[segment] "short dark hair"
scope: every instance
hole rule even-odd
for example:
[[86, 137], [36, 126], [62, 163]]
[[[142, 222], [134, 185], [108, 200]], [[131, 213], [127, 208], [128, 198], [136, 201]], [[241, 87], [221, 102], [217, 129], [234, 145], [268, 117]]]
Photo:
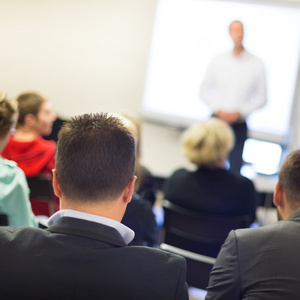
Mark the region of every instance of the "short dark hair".
[[42, 95], [36, 92], [24, 92], [18, 96], [16, 100], [18, 104], [19, 113], [18, 124], [19, 125], [24, 125], [25, 116], [29, 114], [33, 114], [36, 118], [40, 110], [41, 105], [48, 100]]
[[292, 209], [296, 209], [300, 207], [300, 150], [297, 150], [290, 153], [286, 158], [281, 167], [278, 175], [279, 179], [279, 182], [282, 186], [285, 192], [287, 199], [290, 204]]
[[130, 133], [124, 126], [121, 120], [106, 113], [95, 114], [86, 114], [72, 118], [72, 119], [64, 124], [58, 135], [58, 139], [56, 155], [56, 170], [59, 182], [62, 192], [68, 199], [78, 201], [92, 201], [98, 199], [113, 199], [119, 196], [126, 187], [134, 174], [135, 160], [135, 143], [134, 139]]

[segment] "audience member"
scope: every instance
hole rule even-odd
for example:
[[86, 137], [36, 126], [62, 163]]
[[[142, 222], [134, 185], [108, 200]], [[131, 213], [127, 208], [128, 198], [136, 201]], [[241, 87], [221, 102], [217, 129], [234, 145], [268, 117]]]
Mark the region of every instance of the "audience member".
[[135, 173], [137, 176], [137, 180], [135, 186], [135, 192], [139, 194], [143, 199], [149, 201], [153, 207], [156, 199], [156, 194], [159, 187], [157, 182], [154, 178], [149, 169], [142, 165], [141, 160], [141, 123], [139, 119], [131, 114], [127, 112], [123, 112], [122, 115], [133, 122], [137, 129], [137, 137], [138, 137], [136, 146], [137, 150], [136, 161]]
[[[33, 214], [30, 201], [29, 200], [29, 190], [24, 172], [19, 168], [17, 166], [16, 162], [4, 159], [0, 156], [0, 213], [6, 215], [8, 219], [8, 226], [30, 226], [37, 227], [38, 225]], [[18, 113], [16, 105], [10, 101], [4, 98], [0, 99], [0, 154], [8, 141], [9, 137], [13, 132], [17, 121]]]
[[33, 92], [27, 92], [18, 96], [17, 99], [19, 114], [15, 136], [10, 137], [8, 144], [2, 153], [2, 157], [16, 161], [27, 177], [42, 175], [51, 175], [55, 164], [55, 147], [56, 145], [54, 141], [46, 141], [40, 136], [50, 134], [52, 130], [52, 125], [55, 119], [55, 115], [52, 111], [50, 104], [45, 97], [40, 94]]
[[[154, 213], [153, 213], [151, 204], [147, 201], [134, 192], [131, 200], [128, 204], [123, 218], [122, 223], [133, 230], [135, 234], [134, 238], [130, 244], [142, 245], [149, 246], [153, 247], [158, 245], [158, 238], [159, 230]], [[138, 152], [139, 138], [138, 131], [135, 125], [131, 120], [127, 118], [122, 115], [114, 115], [121, 119], [124, 125], [134, 138], [135, 144], [136, 153]], [[137, 169], [135, 165], [135, 173]]]
[[[18, 166], [24, 171], [26, 177], [47, 176], [52, 177], [52, 170], [55, 165], [55, 151], [56, 143], [53, 141], [47, 141], [40, 137], [51, 133], [53, 121], [54, 121], [56, 117], [51, 108], [50, 102], [45, 97], [38, 93], [34, 92], [21, 93], [17, 98], [19, 113], [15, 135], [11, 136], [7, 145], [2, 152], [3, 157], [17, 162]], [[32, 207], [35, 215], [49, 215], [48, 204], [45, 202], [32, 201]], [[55, 199], [56, 211], [58, 208], [58, 199]]]
[[185, 282], [186, 265], [183, 258], [157, 249], [139, 246], [128, 246], [135, 233], [120, 222], [133, 193], [136, 178], [134, 174], [135, 160], [135, 152], [134, 139], [119, 119], [105, 114], [95, 114], [76, 117], [65, 123], [59, 134], [57, 149], [56, 168], [53, 172], [53, 181], [54, 191], [60, 199], [61, 210], [55, 213], [49, 220], [50, 227], [45, 230], [29, 228], [18, 229], [4, 228], [0, 229], [0, 239], [1, 295], [11, 299], [16, 299], [24, 296], [35, 299], [41, 296], [45, 299], [91, 299], [102, 298], [107, 300], [114, 299], [188, 299], [187, 286]]
[[58, 134], [62, 126], [62, 125], [68, 120], [56, 114], [57, 117], [53, 123], [52, 130], [50, 134], [43, 135], [43, 138], [46, 140], [52, 140], [56, 142], [58, 141]]
[[277, 209], [280, 222], [254, 229], [243, 229], [231, 231], [220, 252], [211, 273], [207, 295], [205, 299], [224, 300], [253, 299], [291, 300], [300, 299], [300, 265], [298, 261], [298, 254], [300, 250], [300, 239], [298, 230], [300, 230], [300, 150], [291, 152], [282, 165], [279, 172], [279, 179], [275, 189], [273, 201]]
[[209, 120], [192, 124], [183, 135], [183, 149], [184, 153], [191, 163], [195, 164], [197, 168], [194, 172], [184, 169], [176, 170], [166, 182], [164, 190], [164, 197], [175, 204], [179, 205], [186, 208], [201, 212], [224, 215], [251, 215], [251, 221], [255, 221], [256, 213], [257, 195], [253, 183], [247, 178], [226, 169], [226, 161], [228, 154], [232, 148], [234, 143], [234, 136], [232, 131], [228, 124], [219, 119], [212, 117]]

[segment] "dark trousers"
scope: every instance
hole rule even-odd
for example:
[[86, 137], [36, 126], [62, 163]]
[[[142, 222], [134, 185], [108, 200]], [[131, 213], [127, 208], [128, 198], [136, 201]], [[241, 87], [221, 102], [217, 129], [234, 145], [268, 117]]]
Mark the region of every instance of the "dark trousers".
[[230, 124], [232, 129], [233, 129], [235, 136], [235, 145], [229, 155], [230, 170], [239, 173], [243, 163], [242, 155], [243, 155], [244, 144], [247, 138], [247, 133], [248, 131], [246, 122], [242, 122], [240, 123], [236, 123]]
[[[243, 122], [238, 122], [231, 124], [229, 124], [231, 127], [234, 133], [235, 137], [235, 144], [232, 150], [229, 154], [229, 158], [228, 158], [230, 165], [230, 169], [234, 172], [240, 173], [241, 168], [243, 164], [243, 160], [242, 156], [243, 154], [244, 144], [247, 138], [248, 130], [247, 125], [245, 121], [241, 121]], [[217, 115], [213, 114], [212, 117], [218, 117]]]

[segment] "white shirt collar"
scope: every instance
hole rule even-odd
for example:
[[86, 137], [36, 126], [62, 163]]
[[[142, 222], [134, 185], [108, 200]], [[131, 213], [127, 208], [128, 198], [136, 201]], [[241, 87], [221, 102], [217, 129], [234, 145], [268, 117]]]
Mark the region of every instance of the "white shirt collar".
[[107, 218], [91, 214], [78, 211], [69, 209], [64, 209], [66, 210], [61, 210], [52, 215], [47, 222], [49, 226], [53, 225], [56, 221], [62, 217], [70, 217], [85, 220], [94, 222], [102, 224], [116, 229], [120, 234], [123, 238], [126, 244], [129, 244], [133, 239], [135, 235], [134, 231], [129, 228], [123, 224], [119, 222], [112, 219]]

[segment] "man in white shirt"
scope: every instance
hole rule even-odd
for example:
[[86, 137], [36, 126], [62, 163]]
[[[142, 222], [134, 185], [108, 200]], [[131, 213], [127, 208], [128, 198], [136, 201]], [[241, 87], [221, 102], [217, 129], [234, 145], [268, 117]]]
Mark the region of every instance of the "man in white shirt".
[[242, 165], [242, 156], [244, 144], [247, 137], [247, 128], [246, 119], [249, 114], [255, 110], [266, 104], [266, 85], [264, 65], [259, 59], [245, 51], [243, 44], [243, 35], [244, 37], [243, 24], [239, 21], [233, 21], [229, 27], [229, 32], [234, 44], [233, 50], [215, 57], [211, 62], [201, 88], [201, 97], [206, 102], [213, 112], [213, 114], [231, 125], [235, 133], [236, 139], [236, 144], [230, 155], [229, 159], [232, 170], [239, 172]]
[[134, 237], [134, 231], [120, 223], [134, 190], [135, 147], [134, 139], [120, 119], [104, 114], [85, 114], [65, 123], [58, 135], [55, 170], [53, 170], [53, 185], [55, 194], [59, 197], [61, 210], [53, 215], [48, 222], [49, 226], [46, 230], [29, 228], [20, 229], [5, 227], [0, 230], [0, 254], [1, 282], [0, 299], [20, 299], [25, 296], [31, 299], [104, 299], [108, 300], [121, 299], [183, 299], [188, 300], [187, 286], [185, 282], [186, 265], [184, 258], [151, 248], [138, 246], [128, 246]]

